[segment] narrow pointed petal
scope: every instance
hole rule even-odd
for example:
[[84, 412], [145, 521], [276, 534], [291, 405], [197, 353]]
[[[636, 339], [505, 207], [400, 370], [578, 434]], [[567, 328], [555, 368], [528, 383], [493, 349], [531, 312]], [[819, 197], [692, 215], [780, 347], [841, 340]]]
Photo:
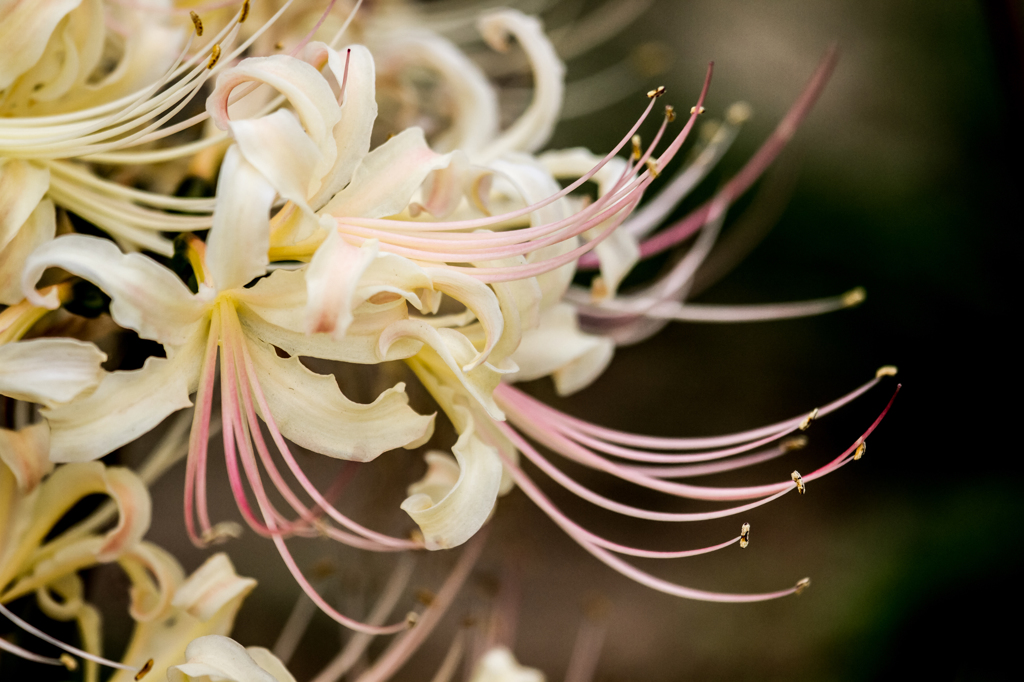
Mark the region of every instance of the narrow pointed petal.
[[[339, 120], [333, 127], [332, 134], [338, 151], [335, 163], [322, 178], [320, 187], [309, 201], [314, 210], [319, 210], [332, 197], [351, 181], [356, 168], [369, 151], [372, 128], [378, 112], [375, 91], [375, 75], [373, 59], [366, 47], [354, 45], [346, 49], [346, 55], [342, 55], [331, 49], [328, 53], [328, 64], [338, 82], [345, 82], [345, 92]], [[345, 61], [346, 57], [348, 61], [346, 73]]]
[[14, 305], [22, 300], [21, 277], [23, 268], [30, 254], [44, 244], [54, 239], [56, 232], [55, 208], [53, 202], [44, 198], [35, 208], [11, 240], [0, 251], [0, 305]]
[[112, 318], [121, 326], [136, 331], [141, 337], [172, 345], [184, 344], [188, 339], [195, 324], [205, 314], [206, 304], [194, 297], [185, 285], [174, 273], [147, 257], [136, 253], [125, 255], [112, 241], [85, 235], [67, 235], [43, 245], [28, 258], [22, 277], [22, 288], [26, 298], [34, 304], [54, 309], [60, 305], [55, 291], [43, 298], [34, 288], [46, 269], [56, 267], [93, 282], [111, 298], [110, 310]]
[[104, 375], [101, 366], [107, 356], [93, 344], [67, 338], [42, 338], [0, 345], [0, 394], [18, 399], [50, 406], [68, 402], [80, 394], [96, 386]]
[[8, 245], [43, 198], [49, 187], [50, 176], [48, 169], [20, 159], [2, 159], [0, 163], [0, 251]]
[[482, 442], [474, 433], [472, 421], [467, 412], [468, 427], [461, 435], [452, 450], [456, 458], [440, 452], [427, 453], [428, 470], [424, 478], [408, 487], [409, 497], [400, 505], [419, 526], [423, 534], [426, 547], [431, 550], [446, 549], [460, 545], [470, 539], [486, 522], [496, 501], [502, 477], [502, 466], [496, 450]]
[[40, 483], [53, 469], [53, 464], [49, 459], [49, 429], [45, 422], [40, 422], [15, 431], [0, 428], [0, 462], [10, 470], [14, 477], [17, 488], [21, 494], [27, 494], [35, 490]]
[[228, 150], [221, 167], [217, 190], [217, 202], [207, 243], [206, 262], [218, 291], [238, 288], [266, 273], [270, 235], [269, 213], [275, 197], [275, 189], [259, 170], [245, 159], [236, 146]]
[[405, 209], [430, 172], [448, 166], [450, 156], [434, 153], [426, 143], [422, 129], [413, 127], [405, 130], [369, 153], [356, 170], [351, 183], [327, 204], [324, 211], [336, 217], [354, 216], [368, 218], [381, 218], [399, 213]]
[[257, 376], [274, 420], [283, 435], [304, 448], [336, 458], [357, 461], [368, 461], [389, 450], [401, 447], [418, 447], [433, 431], [433, 415], [418, 415], [409, 406], [402, 382], [385, 391], [371, 404], [354, 403], [343, 395], [334, 377], [316, 374], [304, 367], [296, 357], [281, 359], [270, 345], [251, 341], [248, 347], [253, 359]]

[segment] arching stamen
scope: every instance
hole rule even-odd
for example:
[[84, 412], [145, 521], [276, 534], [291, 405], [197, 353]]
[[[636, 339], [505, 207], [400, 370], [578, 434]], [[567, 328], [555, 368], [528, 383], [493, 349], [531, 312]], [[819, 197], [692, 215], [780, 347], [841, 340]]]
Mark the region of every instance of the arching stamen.
[[[16, 625], [27, 632], [77, 657], [109, 667], [127, 671], [136, 674], [140, 669], [107, 659], [90, 653], [67, 644], [57, 639], [32, 625], [12, 612], [0, 602], [0, 613], [6, 617]], [[63, 659], [56, 659], [59, 665], [67, 665]]]

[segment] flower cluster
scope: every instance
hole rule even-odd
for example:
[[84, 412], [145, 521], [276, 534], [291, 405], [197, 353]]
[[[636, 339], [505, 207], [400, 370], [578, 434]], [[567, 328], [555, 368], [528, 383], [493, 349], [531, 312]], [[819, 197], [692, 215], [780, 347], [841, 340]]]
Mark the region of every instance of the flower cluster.
[[[706, 203], [662, 230], [665, 220], [726, 152], [750, 111], [734, 104], [680, 163], [677, 158], [703, 112], [711, 70], [684, 123], [654, 89], [635, 123], [611, 150], [544, 149], [560, 116], [566, 91], [564, 65], [538, 19], [511, 9], [440, 16], [411, 7], [288, 1], [195, 3], [185, 0], [0, 2], [0, 328], [0, 388], [6, 420], [0, 438], [0, 611], [14, 626], [65, 651], [57, 658], [0, 637], [2, 651], [39, 663], [72, 667], [84, 658], [86, 679], [97, 679], [97, 663], [120, 668], [117, 679], [151, 673], [170, 679], [292, 680], [283, 663], [268, 651], [227, 640], [236, 610], [256, 581], [236, 576], [227, 555], [217, 554], [188, 578], [172, 555], [143, 539], [151, 521], [147, 484], [184, 458], [184, 526], [197, 547], [229, 541], [242, 527], [210, 516], [207, 471], [211, 454], [223, 451], [232, 495], [248, 528], [268, 539], [314, 605], [357, 634], [318, 680], [340, 678], [378, 635], [398, 635], [359, 680], [387, 679], [409, 658], [456, 597], [482, 548], [482, 531], [501, 497], [517, 487], [586, 551], [615, 570], [658, 591], [709, 601], [757, 601], [799, 592], [807, 583], [764, 594], [720, 594], [667, 582], [632, 565], [622, 557], [679, 558], [749, 543], [749, 528], [714, 546], [661, 552], [623, 545], [587, 530], [560, 511], [521, 463], [596, 506], [633, 518], [673, 523], [733, 516], [778, 498], [860, 457], [879, 416], [849, 448], [811, 473], [757, 486], [714, 487], [680, 481], [767, 461], [802, 445], [800, 432], [895, 372], [890, 368], [824, 407], [769, 426], [714, 437], [660, 438], [615, 431], [565, 415], [514, 385], [549, 376], [562, 396], [584, 389], [608, 367], [617, 346], [647, 339], [671, 320], [747, 321], [812, 315], [858, 304], [861, 290], [825, 299], [765, 306], [709, 306], [685, 300], [732, 204], [767, 168], [813, 105], [835, 61], [829, 52], [790, 111], [758, 153]], [[323, 536], [363, 551], [397, 553], [467, 547], [427, 609], [389, 623], [412, 569], [401, 561], [368, 619], [346, 615], [320, 595], [288, 547], [289, 539]], [[361, 464], [430, 443], [423, 477], [403, 479], [408, 531], [390, 535], [338, 508], [349, 468], [323, 486], [302, 471], [298, 451]], [[85, 601], [81, 570], [114, 561], [129, 577], [135, 632], [121, 663], [101, 658], [97, 608]], [[678, 497], [738, 504], [701, 513], [653, 511], [608, 499], [563, 472], [543, 450], [617, 479]], [[374, 367], [384, 382], [403, 363], [439, 409], [414, 410], [402, 380], [362, 404], [329, 370], [340, 363]], [[526, 106], [508, 109], [492, 76], [467, 51], [508, 52], [515, 41], [534, 89]], [[473, 662], [475, 681], [542, 679], [539, 672], [519, 667], [506, 648], [494, 647]], [[31, 596], [47, 617], [78, 623], [81, 647], [64, 644], [4, 605]], [[159, 441], [138, 471], [104, 464], [102, 459], [157, 429]], [[637, 263], [671, 248], [680, 254], [658, 277], [618, 291]], [[142, 366], [125, 364], [116, 350], [136, 337], [149, 343]], [[84, 519], [70, 513], [80, 500], [99, 493], [112, 500]], [[580, 668], [588, 668], [601, 636], [583, 629]], [[466, 654], [457, 639], [436, 679], [447, 679]], [[451, 422], [456, 442], [438, 444], [433, 429], [440, 418]], [[639, 134], [651, 116], [661, 119], [647, 142]]]

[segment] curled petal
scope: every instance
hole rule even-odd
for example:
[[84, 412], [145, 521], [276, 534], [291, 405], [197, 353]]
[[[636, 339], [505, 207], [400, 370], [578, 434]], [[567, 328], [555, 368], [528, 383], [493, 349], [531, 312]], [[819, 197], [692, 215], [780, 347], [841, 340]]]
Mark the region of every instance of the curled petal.
[[331, 215], [341, 218], [348, 216], [371, 218], [379, 218], [399, 213], [405, 209], [430, 172], [447, 166], [451, 157], [433, 152], [426, 143], [422, 129], [414, 127], [405, 130], [370, 152], [355, 171], [352, 181], [325, 206], [324, 210]]
[[226, 154], [220, 171], [217, 190], [217, 203], [214, 211], [212, 227], [207, 240], [206, 262], [218, 290], [222, 291], [241, 287], [266, 272], [270, 235], [269, 212], [275, 197], [275, 189], [259, 170], [245, 159], [237, 147], [231, 147]]
[[419, 526], [423, 534], [426, 547], [432, 550], [451, 548], [462, 544], [472, 537], [486, 521], [496, 501], [502, 477], [502, 466], [496, 450], [482, 442], [474, 433], [472, 419], [464, 407], [455, 407], [466, 412], [464, 418], [468, 426], [453, 447], [454, 459], [446, 454], [434, 451], [426, 454], [428, 470], [423, 479], [409, 486], [409, 497], [400, 505]]
[[509, 36], [514, 36], [519, 42], [529, 59], [534, 77], [534, 98], [526, 111], [505, 131], [481, 152], [492, 159], [510, 151], [534, 152], [549, 140], [560, 115], [564, 96], [564, 80], [565, 68], [547, 37], [539, 20], [515, 10], [503, 9], [485, 15], [479, 22], [479, 28], [485, 40], [491, 47], [500, 51], [506, 51]]
[[584, 388], [599, 376], [609, 364], [614, 353], [614, 342], [604, 337], [587, 334], [579, 330], [575, 308], [567, 304], [560, 304], [542, 313], [540, 327], [525, 333], [521, 344], [512, 357], [519, 367], [519, 372], [509, 378], [514, 381], [528, 381], [552, 374], [559, 395], [568, 395]]
[[0, 43], [5, 47], [0, 52], [0, 89], [5, 89], [40, 59], [52, 33], [63, 18], [80, 4], [81, 0], [37, 0], [32, 2], [16, 2], [11, 8], [10, 3], [5, 3], [5, 15], [0, 25]]
[[468, 372], [476, 368], [486, 360], [497, 343], [501, 339], [504, 329], [504, 319], [498, 299], [490, 287], [469, 275], [445, 268], [430, 268], [426, 271], [433, 283], [433, 288], [449, 295], [463, 304], [472, 311], [481, 324], [486, 334], [486, 342], [484, 347], [471, 362], [464, 366], [463, 370]]
[[130, 614], [136, 622], [148, 622], [166, 614], [177, 589], [184, 580], [184, 574], [176, 559], [170, 554], [158, 546], [147, 542], [140, 542], [137, 546], [126, 552], [120, 557], [119, 562], [128, 575], [132, 583], [130, 590]]
[[346, 460], [369, 461], [386, 451], [400, 447], [418, 447], [432, 434], [434, 416], [417, 415], [409, 406], [402, 382], [385, 391], [371, 404], [353, 403], [342, 394], [334, 377], [317, 374], [305, 368], [296, 357], [280, 358], [271, 346], [252, 341], [249, 345], [260, 387], [265, 396], [274, 421], [284, 436], [301, 446], [318, 453]]
[[49, 429], [45, 422], [40, 422], [15, 431], [0, 428], [0, 460], [13, 474], [18, 491], [24, 495], [32, 492], [53, 469], [53, 464], [49, 459]]
[[[285, 677], [276, 677], [258, 664], [245, 648], [230, 638], [218, 635], [207, 635], [193, 640], [185, 650], [186, 663], [172, 667], [168, 671], [167, 682], [294, 682], [294, 678], [289, 674]], [[274, 656], [264, 649], [259, 655], [263, 658]], [[278, 671], [286, 670], [278, 660]]]
[[436, 329], [424, 321], [409, 319], [393, 323], [381, 334], [378, 353], [385, 358], [393, 345], [405, 339], [415, 339], [425, 344], [430, 348], [424, 348], [416, 355], [435, 374], [452, 379], [463, 386], [475, 400], [481, 404], [492, 418], [504, 421], [504, 414], [494, 401], [492, 393], [499, 383], [503, 374], [512, 371], [515, 365], [497, 368], [488, 363], [482, 364], [466, 372], [463, 367], [471, 365], [477, 354], [476, 349], [466, 336], [455, 330], [444, 328]]
[[[236, 614], [243, 600], [257, 584], [253, 579], [239, 577], [227, 556], [221, 552], [212, 556], [176, 589], [171, 608], [162, 618], [138, 624], [123, 659], [130, 666], [141, 667], [150, 657], [155, 661], [150, 674], [154, 680], [165, 680], [167, 668], [184, 660], [187, 645], [196, 638], [211, 634], [225, 635], [230, 632]], [[110, 682], [133, 682], [133, 673], [118, 671]]]
[[93, 344], [69, 338], [39, 338], [0, 345], [0, 394], [19, 399], [51, 406], [69, 402], [82, 393], [96, 386], [104, 375], [101, 366], [107, 356]]
[[56, 462], [88, 461], [98, 458], [146, 433], [173, 412], [192, 405], [189, 396], [196, 388], [206, 337], [206, 326], [193, 327], [193, 336], [189, 344], [180, 348], [169, 358], [149, 357], [140, 370], [118, 371], [106, 374], [93, 392], [73, 402], [41, 411], [51, 427], [51, 459]]
[[34, 287], [47, 268], [58, 267], [93, 282], [111, 298], [110, 311], [113, 318], [119, 325], [136, 331], [141, 337], [172, 345], [186, 343], [194, 325], [205, 313], [206, 305], [195, 297], [173, 272], [140, 253], [124, 254], [109, 240], [83, 235], [67, 235], [42, 245], [27, 260], [22, 277], [22, 291], [31, 303], [53, 309], [60, 305], [56, 290], [43, 298]]
[[222, 130], [229, 130], [228, 100], [235, 87], [247, 82], [264, 83], [285, 96], [301, 122], [308, 136], [320, 151], [320, 158], [315, 177], [321, 177], [327, 169], [334, 165], [337, 153], [332, 132], [340, 117], [340, 109], [329, 84], [320, 72], [313, 66], [299, 59], [285, 55], [275, 55], [267, 57], [253, 57], [244, 60], [234, 67], [226, 70], [218, 77], [216, 86], [207, 101], [207, 109], [214, 123]]

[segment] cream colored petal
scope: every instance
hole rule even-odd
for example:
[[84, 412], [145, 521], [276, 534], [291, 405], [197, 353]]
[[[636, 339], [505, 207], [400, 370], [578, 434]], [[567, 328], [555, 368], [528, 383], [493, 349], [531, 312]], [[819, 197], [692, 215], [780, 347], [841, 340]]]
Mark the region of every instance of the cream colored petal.
[[[185, 651], [188, 644], [196, 638], [211, 634], [225, 635], [230, 633], [237, 612], [243, 600], [256, 585], [255, 579], [238, 577], [226, 554], [219, 553], [212, 556], [177, 589], [169, 613], [158, 620], [138, 624], [122, 660], [127, 664], [140, 668], [151, 657], [155, 664], [146, 679], [166, 680], [168, 668], [185, 660]], [[134, 673], [118, 670], [110, 682], [133, 682]]]
[[334, 165], [337, 153], [336, 144], [332, 132], [342, 113], [328, 82], [315, 67], [297, 58], [285, 55], [274, 55], [267, 57], [256, 57], [245, 59], [236, 66], [226, 70], [218, 77], [216, 86], [207, 101], [207, 109], [218, 128], [228, 130], [228, 116], [227, 103], [232, 90], [243, 83], [252, 82], [264, 83], [284, 95], [301, 122], [307, 134], [320, 151], [321, 158], [314, 176], [319, 178]]
[[416, 356], [445, 382], [462, 386], [475, 401], [479, 402], [491, 417], [498, 420], [504, 420], [504, 414], [493, 400], [493, 391], [500, 382], [502, 375], [510, 369], [493, 367], [488, 363], [481, 364], [470, 371], [464, 371], [463, 367], [471, 364], [477, 354], [476, 349], [466, 336], [455, 330], [444, 328], [436, 329], [424, 321], [410, 319], [396, 322], [389, 326], [380, 337], [379, 352], [382, 356], [387, 353], [392, 345], [407, 339], [414, 339], [427, 345]]
[[304, 448], [336, 458], [357, 461], [368, 461], [389, 450], [401, 447], [417, 447], [432, 434], [434, 417], [416, 414], [408, 405], [408, 398], [401, 383], [385, 391], [371, 404], [353, 403], [342, 394], [334, 377], [317, 374], [305, 368], [296, 357], [281, 359], [272, 347], [253, 340], [249, 345], [259, 382], [274, 420], [284, 436]]
[[113, 372], [105, 375], [97, 388], [91, 393], [70, 403], [41, 411], [51, 427], [51, 460], [58, 462], [86, 461], [99, 458], [149, 431], [175, 411], [191, 406], [189, 395], [195, 390], [206, 341], [206, 325], [193, 325], [193, 336], [189, 343], [181, 347], [169, 358], [149, 357], [140, 370]]
[[[377, 353], [378, 340], [383, 330], [394, 322], [409, 317], [403, 300], [380, 305], [364, 303], [354, 311], [354, 318], [341, 340], [324, 333], [307, 335], [305, 331], [307, 288], [304, 271], [277, 270], [251, 288], [235, 291], [234, 296], [242, 304], [238, 310], [239, 317], [248, 334], [279, 347], [291, 355], [296, 355], [364, 364], [378, 364], [381, 360]], [[389, 351], [387, 360], [403, 359], [415, 354], [420, 348], [419, 342], [397, 342]]]
[[[401, 506], [419, 526], [423, 534], [426, 547], [431, 550], [446, 549], [460, 545], [468, 540], [483, 526], [494, 507], [502, 477], [502, 464], [495, 449], [483, 443], [474, 433], [472, 419], [467, 416], [469, 425], [452, 448], [456, 460], [441, 452], [427, 453], [428, 471], [422, 480], [408, 487], [409, 496]], [[454, 468], [458, 471], [457, 479], [449, 485]]]
[[[640, 260], [640, 251], [638, 242], [630, 233], [617, 228], [606, 238], [595, 247], [594, 251], [599, 261], [601, 277], [601, 287], [594, 290], [596, 298], [600, 299], [611, 298], [615, 296], [623, 280]], [[595, 238], [606, 228], [606, 224], [602, 223], [584, 234], [588, 238]]]
[[[6, 247], [15, 236], [43, 198], [49, 187], [49, 170], [24, 160], [16, 159], [0, 159], [0, 249]], [[2, 53], [7, 53], [6, 46]]]
[[44, 244], [28, 257], [22, 277], [22, 289], [27, 299], [34, 304], [54, 309], [60, 305], [55, 291], [43, 298], [34, 288], [46, 269], [57, 267], [93, 282], [111, 298], [110, 310], [112, 318], [121, 326], [135, 330], [141, 337], [172, 345], [186, 343], [194, 325], [206, 312], [207, 304], [194, 297], [182, 281], [170, 270], [141, 254], [124, 254], [109, 240], [83, 235], [67, 235]]
[[132, 583], [130, 590], [130, 614], [136, 622], [149, 622], [166, 615], [177, 590], [184, 580], [184, 573], [174, 556], [153, 543], [141, 542], [118, 558], [119, 563], [128, 575]]
[[469, 682], [545, 682], [545, 676], [539, 670], [522, 666], [518, 663], [512, 653], [506, 647], [496, 647], [487, 651], [477, 664], [472, 676]]
[[329, 333], [336, 339], [342, 339], [354, 318], [354, 309], [361, 301], [356, 299], [357, 289], [360, 280], [377, 255], [379, 243], [375, 240], [368, 240], [359, 248], [345, 241], [336, 230], [330, 230], [327, 237], [314, 254], [306, 271], [307, 297], [305, 320], [306, 334]]
[[307, 202], [318, 178], [313, 175], [317, 165], [322, 159], [322, 153], [306, 133], [293, 113], [287, 110], [278, 110], [264, 117], [230, 122], [230, 130], [244, 159], [255, 168], [284, 199], [291, 201], [310, 214], [311, 220], [316, 221]]
[[0, 304], [15, 305], [23, 299], [21, 283], [22, 270], [30, 254], [42, 245], [52, 240], [56, 233], [55, 207], [52, 201], [44, 199], [35, 208], [13, 238], [0, 251]]
[[52, 33], [61, 19], [78, 6], [82, 0], [8, 0], [3, 4], [4, 15], [0, 25], [0, 45], [4, 46], [0, 53], [0, 89], [6, 88], [40, 59]]
[[167, 677], [169, 682], [284, 682], [260, 667], [240, 644], [227, 637], [216, 635], [209, 635], [193, 640], [187, 647], [185, 653], [186, 663], [169, 668]]
[[514, 36], [523, 48], [530, 62], [534, 78], [534, 93], [532, 102], [520, 117], [482, 152], [485, 157], [494, 158], [510, 151], [532, 152], [541, 148], [549, 139], [560, 114], [564, 95], [564, 78], [565, 68], [544, 32], [541, 20], [510, 9], [503, 9], [487, 14], [481, 18], [478, 26], [485, 40], [492, 48], [502, 51], [507, 50], [509, 37]]
[[53, 469], [53, 464], [49, 459], [49, 429], [45, 422], [40, 422], [15, 431], [0, 428], [0, 460], [13, 474], [18, 490], [22, 494], [27, 494], [36, 489], [39, 484]]
[[368, 49], [357, 44], [346, 48], [344, 56], [328, 48], [328, 65], [339, 84], [345, 80], [346, 85], [339, 121], [334, 125], [332, 133], [337, 149], [337, 158], [334, 164], [323, 177], [320, 187], [310, 201], [313, 208], [318, 211], [332, 197], [350, 182], [356, 168], [369, 151], [372, 128], [377, 115], [377, 105], [375, 97], [375, 76], [373, 59]]
[[206, 262], [218, 292], [237, 288], [266, 273], [270, 234], [269, 212], [275, 197], [274, 188], [261, 172], [244, 158], [238, 148], [234, 146], [227, 151], [221, 167], [217, 188], [217, 200], [213, 216], [213, 222], [207, 241]]
[[445, 268], [428, 268], [427, 272], [433, 283], [433, 288], [450, 296], [464, 305], [473, 312], [482, 325], [486, 335], [485, 345], [469, 363], [463, 366], [464, 371], [469, 372], [487, 360], [492, 350], [502, 336], [504, 329], [504, 320], [498, 299], [490, 287], [469, 275]]
[[103, 375], [101, 365], [106, 359], [106, 355], [93, 344], [68, 338], [41, 338], [0, 345], [0, 394], [19, 399], [51, 406], [69, 402], [83, 392], [93, 388], [99, 383]]
[[568, 395], [587, 386], [601, 374], [610, 362], [614, 353], [614, 343], [609, 339], [584, 333], [579, 330], [575, 309], [569, 304], [560, 304], [542, 313], [540, 326], [536, 329], [526, 332], [518, 349], [512, 356], [520, 370], [509, 379], [513, 381], [528, 381], [552, 374], [559, 395]]
[[295, 682], [295, 679], [287, 669], [282, 661], [275, 656], [270, 650], [262, 647], [246, 647], [245, 651], [259, 667], [268, 672], [279, 682]]
[[326, 213], [341, 218], [347, 216], [377, 218], [398, 214], [405, 209], [430, 172], [448, 165], [450, 156], [434, 153], [425, 142], [422, 129], [415, 127], [403, 131], [366, 155], [356, 170], [350, 184], [333, 198], [323, 209]]

